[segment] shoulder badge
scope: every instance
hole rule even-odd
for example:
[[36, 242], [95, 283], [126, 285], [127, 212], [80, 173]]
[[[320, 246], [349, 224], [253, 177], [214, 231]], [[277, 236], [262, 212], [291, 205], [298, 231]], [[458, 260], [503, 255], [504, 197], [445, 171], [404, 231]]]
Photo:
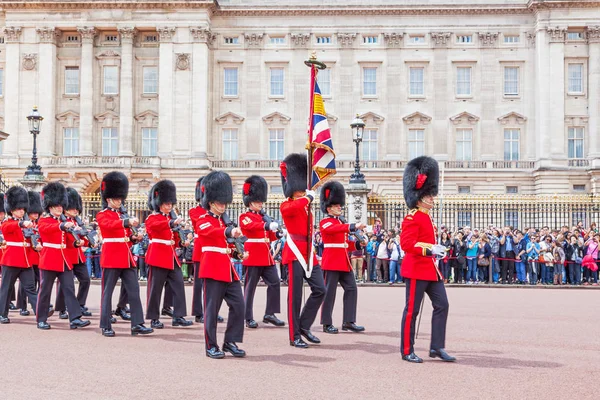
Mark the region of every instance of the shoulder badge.
[[252, 221], [247, 215], [242, 221], [243, 224], [246, 225], [250, 224]]
[[323, 225], [323, 229], [327, 229], [326, 228], [332, 225], [332, 222], [328, 222]]
[[211, 226], [212, 225], [208, 222], [205, 223], [201, 225], [200, 225], [199, 229], [202, 230], [207, 228]]

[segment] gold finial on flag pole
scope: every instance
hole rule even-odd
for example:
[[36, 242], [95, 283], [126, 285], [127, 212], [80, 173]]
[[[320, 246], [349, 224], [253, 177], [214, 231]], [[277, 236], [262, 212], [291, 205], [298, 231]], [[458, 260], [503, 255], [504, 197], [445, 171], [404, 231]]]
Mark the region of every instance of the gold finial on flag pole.
[[317, 58], [316, 51], [312, 51], [310, 55], [309, 59], [304, 62], [306, 66], [310, 67], [314, 66], [315, 68], [320, 70], [325, 69], [326, 69], [326, 64], [322, 62], [317, 60]]

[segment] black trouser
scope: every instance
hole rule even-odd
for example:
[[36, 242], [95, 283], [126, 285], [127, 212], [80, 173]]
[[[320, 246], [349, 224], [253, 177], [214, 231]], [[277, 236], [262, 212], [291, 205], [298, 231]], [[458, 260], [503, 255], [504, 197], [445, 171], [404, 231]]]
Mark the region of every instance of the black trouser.
[[2, 266], [2, 281], [0, 287], [0, 316], [8, 317], [10, 299], [10, 290], [14, 290], [14, 286], [17, 279], [18, 278], [20, 282], [20, 288], [22, 286], [33, 308], [35, 309], [37, 304], [37, 292], [35, 288], [35, 282], [34, 273], [32, 268], [25, 268], [6, 266]]
[[324, 277], [326, 292], [321, 312], [321, 325], [332, 325], [332, 311], [335, 303], [338, 281], [344, 290], [343, 305], [343, 322], [356, 322], [357, 298], [357, 287], [354, 272], [332, 271], [324, 271]]
[[100, 264], [100, 253], [96, 253], [98, 254], [92, 254], [92, 273], [96, 278], [100, 278], [102, 273], [102, 270]]
[[[310, 329], [324, 300], [326, 290], [321, 269], [318, 265], [313, 267], [310, 278], [305, 278], [305, 272], [301, 265], [298, 261], [294, 261], [288, 265], [289, 277], [288, 296], [288, 311], [289, 333], [290, 341], [300, 338], [300, 329]], [[311, 288], [311, 293], [305, 304], [301, 312], [302, 303], [303, 285], [305, 279]]]
[[139, 273], [140, 277], [145, 278], [147, 278], [148, 272], [147, 264], [146, 264], [144, 256], [138, 256], [138, 260], [137, 264], [138, 264]]
[[37, 322], [46, 322], [48, 317], [50, 299], [54, 282], [57, 277], [61, 284], [65, 299], [70, 322], [81, 317], [81, 309], [78, 301], [75, 295], [74, 280], [73, 271], [68, 269], [67, 265], [65, 264], [62, 272], [44, 270], [40, 270], [40, 286], [36, 310]]
[[[165, 283], [165, 287], [163, 301], [163, 309], [169, 309], [173, 307], [173, 292], [168, 280]], [[183, 280], [183, 276], [182, 274], [182, 278]]]
[[[125, 285], [121, 282], [119, 299], [117, 305], [117, 309], [125, 309], [129, 303], [128, 294], [125, 288]], [[139, 283], [138, 285], [138, 293], [139, 291]]]
[[174, 262], [174, 269], [170, 269], [162, 268], [150, 265], [150, 272], [148, 280], [148, 287], [149, 293], [146, 314], [146, 319], [159, 319], [161, 310], [160, 303], [163, 289], [166, 283], [171, 287], [174, 306], [173, 313], [174, 317], [183, 317], [187, 316], [186, 307], [185, 291], [182, 272], [175, 259]]
[[200, 266], [199, 262], [194, 262], [194, 276], [192, 304], [192, 308], [191, 315], [198, 317], [202, 317], [204, 315], [203, 310], [203, 299], [202, 295], [203, 285], [202, 279], [199, 278], [199, 270]]
[[217, 318], [223, 299], [228, 304], [229, 310], [226, 328], [224, 338], [224, 343], [231, 342], [242, 342], [244, 330], [244, 300], [240, 283], [239, 281], [225, 282], [207, 278], [203, 279], [204, 301], [204, 332], [206, 349], [218, 347], [217, 336]]
[[126, 299], [122, 306], [124, 307], [127, 302], [130, 304], [131, 318], [131, 327], [144, 323], [144, 319], [142, 305], [140, 298], [140, 294], [139, 283], [137, 277], [137, 271], [133, 268], [104, 268], [102, 272], [102, 285], [101, 308], [100, 328], [111, 329], [111, 324], [110, 320], [112, 315], [112, 297], [114, 289], [119, 278], [121, 279], [121, 298], [126, 292]]
[[[16, 307], [22, 310], [27, 310], [27, 295], [23, 284], [21, 280], [19, 280], [19, 284], [17, 297], [16, 302]], [[33, 270], [35, 291], [36, 293], [36, 298], [39, 289], [40, 273], [37, 265], [33, 265], [32, 268]], [[34, 311], [36, 307], [32, 305]]]
[[[78, 284], [77, 299], [79, 303], [80, 307], [84, 307], [86, 303], [90, 287], [90, 277], [85, 263], [73, 264], [73, 272], [74, 276], [78, 279]], [[65, 306], [64, 295], [61, 289], [61, 285], [59, 281], [56, 287], [56, 292], [55, 309], [60, 312], [65, 312]]]
[[267, 298], [265, 315], [271, 315], [276, 313], [280, 313], [280, 282], [275, 265], [270, 266], [260, 267], [251, 266], [246, 268], [246, 275], [244, 283], [245, 317], [246, 320], [253, 320], [253, 306], [255, 291], [261, 277], [268, 286], [267, 291]]
[[514, 277], [515, 265], [514, 258], [515, 260], [515, 255], [514, 251], [507, 251], [505, 256], [506, 260], [502, 260], [501, 271], [501, 278], [503, 283], [505, 282], [512, 283]]
[[463, 277], [463, 267], [457, 260], [453, 260], [454, 276], [454, 283], [459, 283], [462, 281]]
[[445, 288], [443, 281], [428, 281], [405, 278], [406, 286], [406, 303], [402, 319], [401, 336], [401, 351], [402, 355], [407, 355], [413, 352], [414, 340], [417, 318], [424, 294], [427, 293], [433, 305], [432, 328], [430, 349], [437, 350], [445, 347], [446, 326], [448, 314], [449, 306]]

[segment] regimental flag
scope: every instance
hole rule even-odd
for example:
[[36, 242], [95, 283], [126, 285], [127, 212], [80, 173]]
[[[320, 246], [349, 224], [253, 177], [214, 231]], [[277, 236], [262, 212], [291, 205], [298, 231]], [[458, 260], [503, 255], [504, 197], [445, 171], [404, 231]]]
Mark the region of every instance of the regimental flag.
[[314, 88], [312, 102], [311, 138], [311, 151], [313, 151], [312, 166], [311, 189], [315, 188], [326, 181], [330, 177], [336, 174], [335, 156], [329, 127], [322, 97], [321, 92], [316, 79], [314, 79]]

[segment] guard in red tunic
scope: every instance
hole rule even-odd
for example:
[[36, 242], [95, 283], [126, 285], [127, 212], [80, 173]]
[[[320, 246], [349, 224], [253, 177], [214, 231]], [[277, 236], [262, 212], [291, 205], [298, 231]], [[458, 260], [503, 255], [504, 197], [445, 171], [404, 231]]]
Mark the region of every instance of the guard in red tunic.
[[[320, 339], [313, 335], [310, 329], [324, 300], [325, 292], [325, 287], [322, 270], [317, 264], [312, 245], [313, 229], [313, 220], [309, 221], [309, 209], [315, 196], [314, 191], [307, 190], [307, 155], [292, 153], [283, 160], [280, 166], [280, 170], [283, 190], [287, 200], [281, 204], [280, 209], [284, 224], [288, 231], [282, 255], [282, 263], [288, 265], [289, 276], [288, 297], [288, 316], [290, 345], [300, 348], [307, 348], [308, 344], [302, 340], [302, 336], [312, 343], [320, 344]], [[311, 293], [306, 302], [301, 312], [303, 289], [303, 280], [307, 281], [311, 289]], [[306, 276], [306, 271], [310, 271], [310, 276]]]
[[27, 190], [22, 187], [13, 186], [7, 190], [5, 197], [5, 211], [12, 216], [2, 224], [1, 229], [7, 246], [0, 262], [2, 266], [2, 279], [0, 287], [0, 324], [6, 324], [11, 322], [8, 317], [9, 307], [9, 299], [10, 293], [18, 277], [32, 305], [35, 309], [37, 302], [37, 293], [35, 289], [35, 281], [33, 269], [27, 257], [27, 250], [31, 242], [24, 237], [23, 229], [30, 229], [34, 226], [32, 222], [23, 220], [23, 218], [28, 209], [29, 205]]
[[103, 270], [100, 327], [104, 337], [114, 337], [115, 333], [112, 327], [112, 298], [114, 289], [118, 280], [121, 279], [121, 286], [125, 288], [127, 300], [130, 304], [131, 314], [130, 318], [132, 335], [153, 333], [153, 329], [144, 326], [144, 318], [136, 267], [131, 250], [132, 242], [142, 239], [140, 235], [135, 235], [131, 230], [140, 224], [136, 217], [124, 217], [121, 213], [123, 203], [127, 197], [129, 185], [127, 177], [121, 172], [113, 171], [104, 176], [100, 188], [103, 210], [96, 215], [98, 225], [103, 241], [100, 263]]
[[406, 303], [402, 319], [401, 336], [401, 351], [403, 359], [410, 362], [419, 363], [424, 361], [414, 353], [414, 345], [415, 325], [424, 293], [428, 294], [433, 306], [431, 343], [429, 356], [433, 358], [438, 357], [445, 361], [456, 361], [454, 357], [448, 355], [444, 349], [447, 319], [449, 306], [442, 275], [438, 269], [436, 257], [443, 258], [446, 254], [446, 248], [436, 243], [435, 225], [429, 214], [434, 205], [434, 198], [438, 193], [439, 169], [437, 161], [429, 157], [423, 156], [411, 160], [407, 165], [404, 172], [403, 183], [405, 201], [410, 211], [402, 223], [401, 244], [405, 254], [402, 265], [402, 274], [406, 283]]
[[177, 201], [176, 188], [173, 182], [169, 180], [164, 180], [155, 184], [149, 195], [149, 202], [152, 206], [153, 213], [147, 217], [145, 224], [150, 242], [146, 255], [146, 262], [150, 269], [148, 280], [148, 287], [149, 293], [146, 314], [146, 318], [151, 319], [151, 328], [161, 329], [165, 326], [160, 320], [160, 302], [163, 289], [166, 283], [171, 287], [174, 307], [173, 311], [172, 326], [179, 326], [186, 327], [192, 325], [194, 321], [189, 321], [184, 318], [187, 314], [186, 305], [185, 291], [180, 262], [176, 254], [176, 248], [190, 243], [182, 242], [176, 230], [183, 221], [181, 217], [172, 218], [170, 214]]
[[363, 223], [347, 224], [342, 215], [342, 208], [345, 204], [345, 189], [341, 183], [334, 181], [329, 181], [321, 188], [320, 205], [321, 211], [327, 216], [320, 221], [320, 230], [324, 248], [321, 261], [321, 267], [324, 273], [326, 293], [321, 312], [321, 321], [324, 333], [337, 334], [339, 330], [332, 324], [332, 314], [336, 296], [338, 281], [344, 290], [343, 305], [343, 316], [342, 331], [363, 332], [365, 328], [356, 324], [357, 296], [357, 285], [348, 253], [360, 249], [362, 244], [348, 238], [350, 233], [365, 228]]
[[263, 210], [263, 203], [267, 201], [268, 185], [265, 179], [261, 176], [253, 175], [246, 179], [243, 188], [243, 203], [249, 210], [239, 216], [239, 225], [244, 235], [248, 238], [244, 245], [250, 257], [243, 261], [243, 266], [247, 267], [244, 284], [245, 311], [246, 327], [251, 328], [257, 328], [258, 324], [253, 318], [253, 304], [256, 288], [261, 277], [267, 286], [267, 298], [265, 314], [263, 318], [263, 323], [269, 323], [280, 327], [286, 324], [274, 315], [280, 312], [280, 281], [270, 249], [270, 243], [278, 239], [282, 236], [279, 230], [279, 224], [271, 219]]
[[[199, 277], [203, 279], [204, 289], [204, 333], [206, 348], [206, 356], [215, 359], [221, 359], [225, 356], [224, 352], [228, 352], [237, 357], [246, 357], [246, 352], [236, 345], [243, 341], [244, 325], [244, 301], [239, 277], [232, 263], [231, 256], [241, 259], [248, 257], [248, 253], [239, 254], [227, 240], [242, 237], [241, 229], [224, 223], [223, 216], [227, 207], [233, 200], [233, 192], [231, 178], [223, 171], [213, 171], [203, 178], [201, 189], [203, 193], [202, 205], [208, 212], [199, 218], [197, 225], [197, 232], [202, 254]], [[224, 299], [227, 304], [229, 311], [223, 346], [219, 348], [217, 340], [217, 315]]]
[[71, 329], [81, 328], [89, 325], [90, 321], [81, 319], [81, 309], [75, 294], [73, 268], [69, 262], [65, 251], [67, 240], [73, 240], [71, 235], [67, 235], [67, 231], [74, 228], [75, 224], [71, 222], [61, 222], [60, 218], [68, 203], [66, 189], [60, 182], [52, 182], [43, 187], [41, 194], [43, 207], [47, 214], [39, 220], [38, 227], [41, 240], [43, 244], [43, 248], [40, 254], [39, 266], [41, 278], [36, 313], [38, 329], [47, 330], [51, 328], [47, 321], [49, 313], [50, 298], [54, 282], [57, 278], [61, 284], [69, 316]]
[[[82, 316], [88, 317], [92, 315], [85, 306], [90, 288], [90, 277], [87, 269], [85, 256], [82, 247], [90, 245], [86, 239], [80, 237], [80, 241], [72, 240], [67, 240], [67, 247], [65, 250], [69, 262], [73, 267], [73, 272], [78, 281], [77, 299], [81, 307]], [[77, 224], [76, 218], [82, 213], [82, 201], [78, 192], [72, 188], [67, 188], [68, 205], [64, 213], [67, 221], [75, 223], [74, 232], [82, 230]], [[55, 311], [59, 311], [59, 319], [65, 319], [68, 317], [65, 309], [64, 294], [62, 293], [60, 283], [58, 283], [56, 289]]]

